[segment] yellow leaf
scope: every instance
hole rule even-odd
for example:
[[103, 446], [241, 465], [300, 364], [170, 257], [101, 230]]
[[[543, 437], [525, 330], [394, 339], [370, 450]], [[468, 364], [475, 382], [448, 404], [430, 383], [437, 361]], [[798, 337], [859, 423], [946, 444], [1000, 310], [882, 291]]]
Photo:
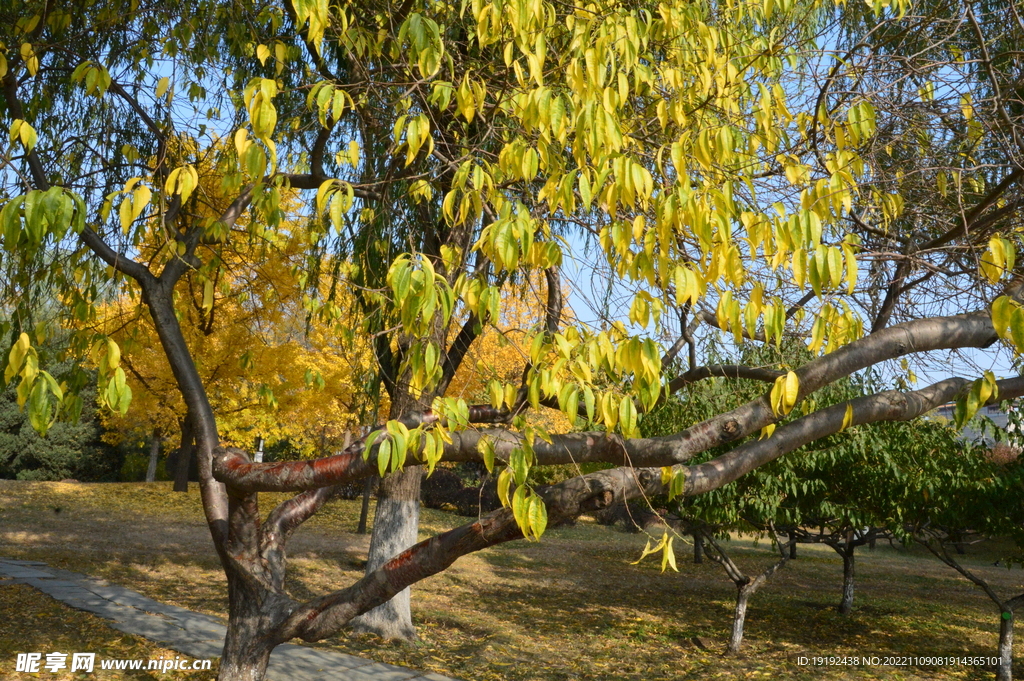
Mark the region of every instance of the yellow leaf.
[[1010, 323], [1011, 315], [1015, 306], [1012, 300], [1009, 296], [1000, 296], [992, 303], [991, 312], [992, 321], [996, 334], [1002, 338], [1007, 338], [1007, 328]]
[[785, 387], [784, 402], [786, 414], [793, 409], [796, 403], [799, 395], [799, 379], [795, 372], [789, 371], [785, 378]]
[[853, 409], [852, 404], [847, 404], [843, 421], [840, 432], [844, 431], [853, 424], [854, 417], [854, 413]]
[[666, 532], [663, 538], [664, 544], [661, 571], [665, 573], [666, 567], [670, 567], [674, 571], [678, 572], [673, 546], [672, 546], [674, 538], [669, 536]]
[[497, 491], [499, 499], [504, 507], [508, 507], [510, 503], [509, 494], [509, 489], [512, 479], [512, 472], [510, 468], [506, 467], [498, 476], [497, 487]]

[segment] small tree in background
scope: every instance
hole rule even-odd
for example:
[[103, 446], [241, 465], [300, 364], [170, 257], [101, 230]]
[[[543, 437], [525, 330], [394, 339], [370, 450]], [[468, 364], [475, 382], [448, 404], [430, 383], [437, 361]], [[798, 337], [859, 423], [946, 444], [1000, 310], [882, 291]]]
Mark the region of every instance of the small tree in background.
[[1010, 547], [999, 561], [1009, 569], [1024, 563], [1024, 465], [1018, 456], [1005, 460], [994, 458], [988, 445], [958, 442], [956, 447], [917, 448], [923, 481], [917, 494], [909, 494], [904, 503], [902, 537], [908, 541], [914, 539], [928, 548], [931, 553], [981, 590], [994, 605], [999, 617], [997, 681], [1010, 681], [1013, 677], [1013, 642], [1015, 610], [1024, 603], [1024, 593], [1008, 596], [1000, 595], [981, 574], [968, 568], [956, 554], [960, 553], [964, 538], [972, 535], [983, 539], [998, 539], [1010, 542]]

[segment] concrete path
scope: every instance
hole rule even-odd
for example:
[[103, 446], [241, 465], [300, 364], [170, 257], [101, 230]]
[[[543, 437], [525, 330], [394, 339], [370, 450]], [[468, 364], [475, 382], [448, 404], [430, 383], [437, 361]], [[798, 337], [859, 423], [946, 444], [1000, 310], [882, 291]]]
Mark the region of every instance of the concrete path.
[[[112, 628], [157, 642], [165, 647], [195, 658], [216, 658], [221, 655], [226, 628], [217, 618], [157, 602], [130, 590], [90, 576], [49, 567], [46, 563], [0, 558], [0, 577], [9, 577], [15, 583], [27, 584], [70, 606], [110, 620]], [[274, 681], [456, 681], [444, 676], [381, 663], [349, 655], [290, 644], [282, 644], [272, 652], [267, 677]]]

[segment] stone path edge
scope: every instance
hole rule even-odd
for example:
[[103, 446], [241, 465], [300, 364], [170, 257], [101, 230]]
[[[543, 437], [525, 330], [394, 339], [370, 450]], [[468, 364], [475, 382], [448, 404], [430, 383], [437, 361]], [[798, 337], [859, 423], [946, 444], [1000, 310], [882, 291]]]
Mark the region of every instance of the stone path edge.
[[[0, 558], [0, 576], [11, 580], [3, 582], [26, 584], [76, 609], [91, 613], [111, 621], [111, 626], [119, 631], [144, 637], [168, 648], [195, 658], [215, 658], [221, 655], [226, 628], [217, 618], [156, 601], [128, 589], [91, 576], [50, 567], [44, 562]], [[266, 678], [276, 681], [458, 681], [445, 676], [377, 662], [356, 656], [293, 644], [283, 644], [273, 650]]]

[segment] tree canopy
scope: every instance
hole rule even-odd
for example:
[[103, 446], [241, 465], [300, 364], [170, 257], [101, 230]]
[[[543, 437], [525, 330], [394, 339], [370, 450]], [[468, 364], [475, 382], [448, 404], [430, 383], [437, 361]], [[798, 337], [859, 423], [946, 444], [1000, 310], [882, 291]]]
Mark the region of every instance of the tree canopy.
[[[892, 390], [829, 403], [815, 393], [861, 370], [910, 355], [963, 348], [1024, 347], [1024, 308], [1019, 300], [1020, 106], [1017, 62], [1024, 26], [1014, 3], [837, 3], [806, 0], [641, 3], [613, 0], [570, 6], [542, 0], [351, 2], [319, 0], [177, 2], [16, 0], [2, 8], [1, 116], [10, 133], [0, 174], [3, 332], [13, 341], [5, 374], [39, 430], [75, 407], [74, 381], [62, 385], [39, 360], [32, 338], [57, 325], [71, 333], [67, 357], [93, 357], [101, 406], [124, 414], [132, 400], [119, 342], [98, 323], [108, 306], [135, 299], [148, 316], [195, 430], [204, 509], [229, 582], [230, 624], [221, 670], [224, 678], [261, 678], [272, 646], [291, 638], [322, 639], [468, 552], [516, 538], [540, 539], [546, 527], [622, 499], [666, 493], [691, 496], [713, 490], [800, 447], [857, 425], [912, 418], [956, 398], [964, 420], [986, 402], [1024, 394], [1024, 380], [977, 372], [914, 390]], [[336, 335], [303, 342], [303, 352], [336, 352], [351, 362], [361, 343], [372, 349], [375, 382], [390, 398], [387, 423], [343, 452], [308, 462], [254, 464], [244, 450], [224, 446], [216, 400], [185, 318], [211, 316], [219, 296], [236, 299], [239, 316], [256, 312], [258, 303], [237, 296], [290, 243], [302, 301], [288, 322]], [[407, 464], [478, 460], [495, 471], [506, 508], [409, 548], [385, 541], [362, 581], [300, 604], [285, 591], [286, 539], [346, 482], [380, 472], [396, 500], [420, 477]], [[522, 372], [487, 376], [488, 404], [473, 405], [446, 392], [485, 330], [501, 332], [503, 306], [530, 283], [544, 300], [521, 330]], [[660, 437], [641, 437], [640, 422], [669, 392], [713, 376], [762, 380], [764, 392]], [[781, 369], [701, 363], [708, 340], [722, 332], [732, 345], [804, 342], [810, 359]], [[611, 463], [615, 466], [542, 488], [528, 483], [534, 465]], [[571, 428], [553, 433], [526, 414], [550, 407], [562, 412]], [[257, 503], [263, 491], [292, 491], [297, 495], [264, 515]], [[668, 381], [662, 369], [686, 350], [686, 370]], [[690, 459], [725, 444], [721, 454], [698, 464]], [[587, 315], [578, 302], [600, 301]]]

